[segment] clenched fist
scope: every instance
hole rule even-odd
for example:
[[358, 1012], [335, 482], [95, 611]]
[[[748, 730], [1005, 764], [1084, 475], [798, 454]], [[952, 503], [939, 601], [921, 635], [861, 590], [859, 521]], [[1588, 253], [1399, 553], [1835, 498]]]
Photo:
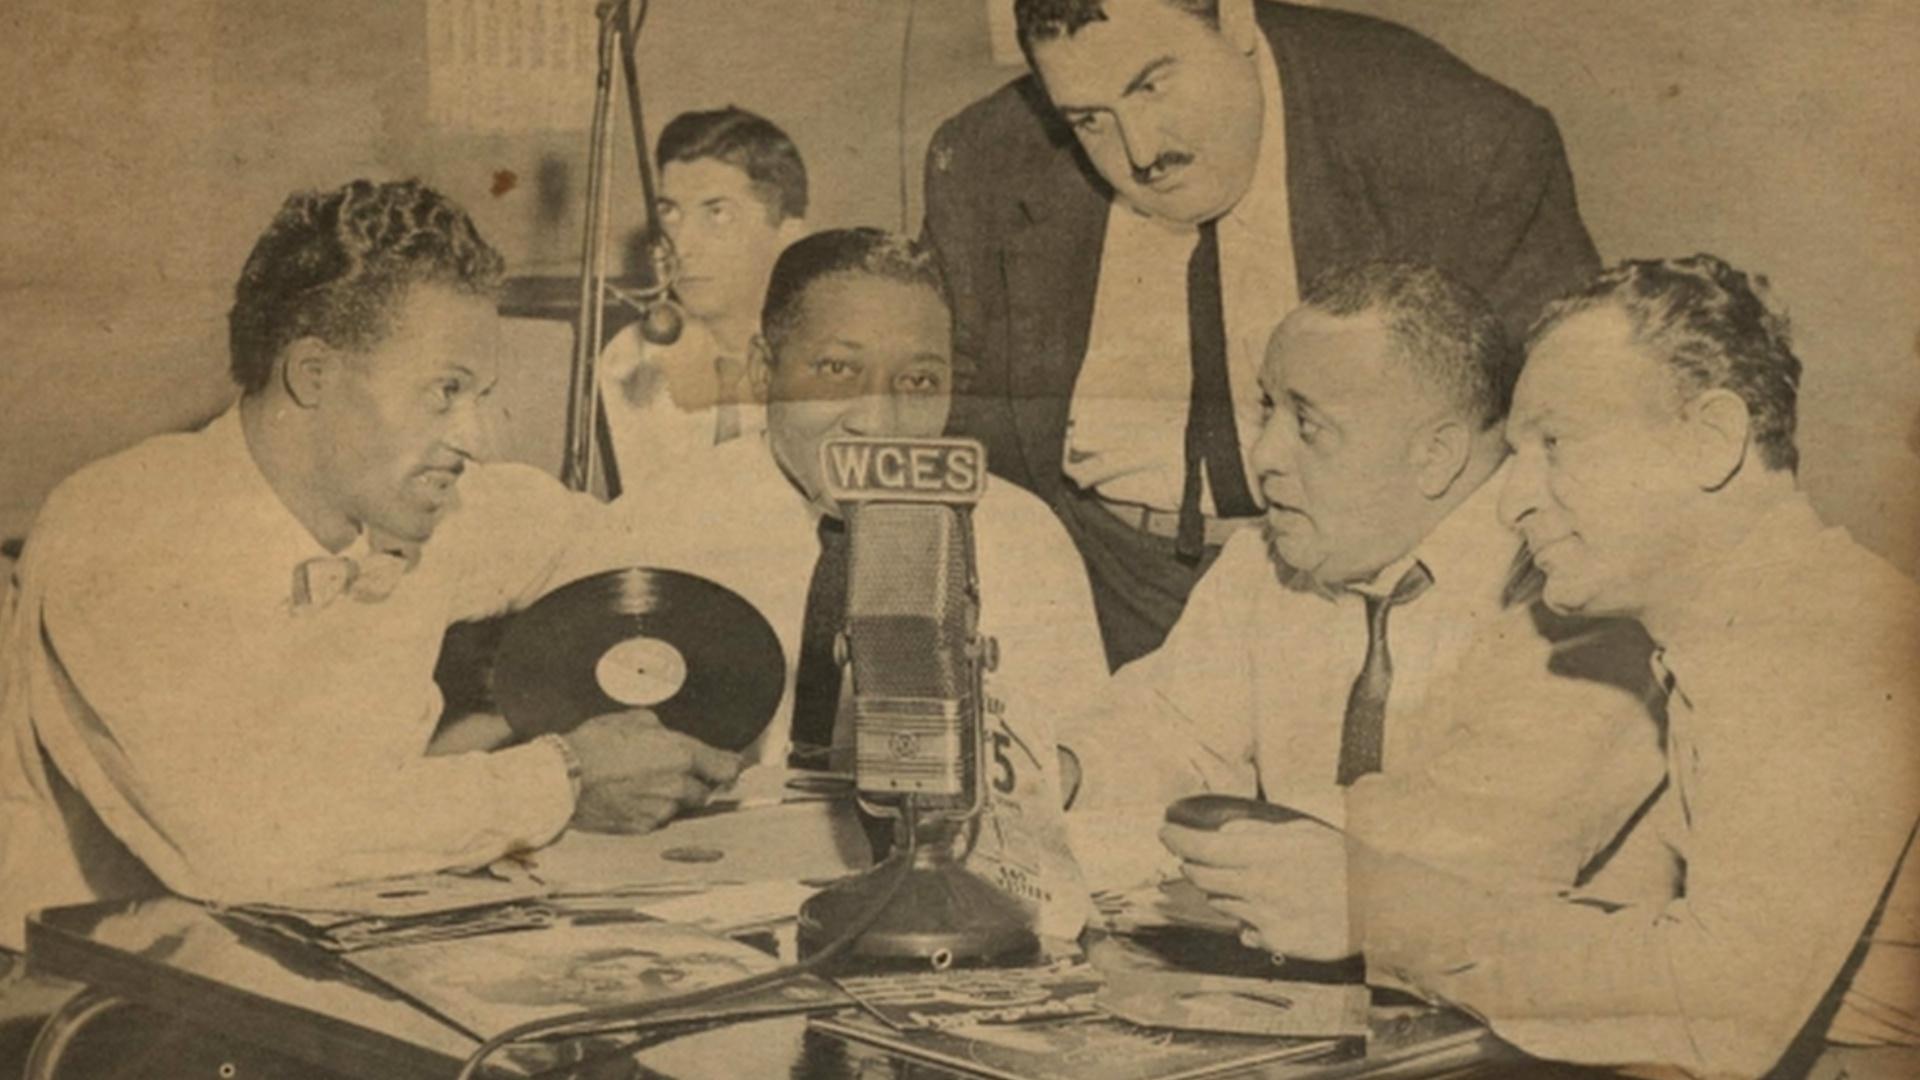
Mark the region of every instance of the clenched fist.
[[640, 833], [658, 828], [683, 808], [703, 805], [715, 788], [732, 782], [742, 769], [739, 756], [663, 727], [651, 711], [636, 709], [595, 717], [564, 737], [581, 764], [581, 792], [571, 824], [586, 831]]

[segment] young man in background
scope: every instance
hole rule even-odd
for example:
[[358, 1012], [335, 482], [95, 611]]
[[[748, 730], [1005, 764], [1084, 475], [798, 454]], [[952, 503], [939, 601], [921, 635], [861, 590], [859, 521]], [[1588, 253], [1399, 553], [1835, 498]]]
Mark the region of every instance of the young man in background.
[[663, 128], [657, 146], [660, 181], [657, 212], [678, 259], [672, 294], [686, 316], [679, 339], [664, 346], [646, 341], [637, 322], [610, 339], [600, 361], [602, 396], [622, 492], [645, 492], [654, 476], [672, 470], [678, 462], [764, 426], [763, 407], [750, 376], [750, 349], [759, 329], [759, 309], [774, 261], [784, 247], [804, 234], [809, 182], [802, 158], [788, 135], [762, 116], [731, 106], [717, 110], [682, 113]]

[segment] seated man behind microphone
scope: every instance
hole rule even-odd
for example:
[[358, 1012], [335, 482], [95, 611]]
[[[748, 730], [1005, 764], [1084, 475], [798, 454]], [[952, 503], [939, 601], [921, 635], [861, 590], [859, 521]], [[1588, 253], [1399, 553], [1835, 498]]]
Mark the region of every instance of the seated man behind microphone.
[[604, 524], [607, 510], [530, 467], [479, 464], [486, 396], [496, 382], [502, 261], [458, 206], [417, 182], [364, 182], [290, 197], [250, 254], [236, 287], [229, 329], [237, 403], [200, 432], [158, 436], [74, 474], [47, 499], [17, 569], [18, 600], [0, 656], [0, 947], [19, 949], [30, 910], [155, 889], [235, 903], [342, 881], [473, 866], [553, 840], [566, 826], [644, 831], [736, 774], [737, 759], [666, 730], [642, 710], [593, 718], [574, 732], [495, 752], [428, 756], [442, 702], [431, 673], [447, 625], [524, 606], [550, 587], [568, 547]]
[[[1251, 457], [1267, 506], [1265, 530], [1230, 540], [1161, 649], [1118, 671], [1099, 703], [1062, 727], [1061, 740], [1082, 774], [1075, 808], [1154, 814], [1173, 800], [1202, 791], [1261, 798], [1486, 872], [1569, 885], [1658, 782], [1657, 732], [1645, 704], [1645, 640], [1626, 625], [1555, 622], [1530, 602], [1528, 566], [1495, 512], [1505, 453], [1501, 431], [1518, 363], [1494, 314], [1474, 292], [1431, 268], [1379, 261], [1322, 274], [1272, 336], [1260, 380], [1270, 411]], [[1307, 876], [1331, 892], [1345, 885], [1343, 865], [1290, 865], [1263, 846], [1273, 826], [1244, 821], [1209, 836], [1208, 872], [1195, 876], [1223, 910], [1257, 927], [1263, 874]], [[1151, 846], [1151, 825], [1135, 820], [1139, 844]]]
[[[773, 270], [751, 369], [767, 400], [766, 433], [729, 443], [613, 504], [627, 530], [601, 565], [642, 563], [701, 574], [742, 594], [771, 621], [787, 654], [789, 689], [772, 724], [746, 758], [770, 765], [796, 764], [825, 767], [846, 688], [831, 645], [846, 609], [848, 537], [838, 506], [826, 493], [819, 454], [823, 442], [842, 436], [934, 437], [943, 431], [951, 401], [950, 314], [931, 256], [907, 239], [870, 228], [819, 232], [786, 249]], [[1086, 699], [1107, 676], [1091, 594], [1080, 559], [1061, 526], [1040, 500], [1012, 484], [991, 479], [973, 514], [981, 602], [979, 631], [998, 640], [999, 664], [986, 678], [988, 719], [995, 743], [993, 770], [1002, 791], [1045, 791], [1050, 811], [1059, 805], [1053, 770], [1052, 718]]]
[[[951, 318], [934, 260], [908, 238], [871, 229], [843, 229], [806, 237], [781, 254], [768, 287], [753, 370], [766, 398], [766, 431], [689, 460], [650, 489], [615, 501], [627, 533], [600, 564], [650, 563], [711, 578], [744, 596], [773, 624], [787, 657], [787, 690], [774, 721], [744, 757], [771, 767], [740, 783], [745, 795], [790, 762], [799, 767], [846, 766], [831, 749], [852, 739], [851, 683], [833, 656], [833, 638], [845, 620], [849, 595], [849, 532], [822, 476], [821, 445], [842, 435], [929, 439], [944, 430], [952, 394]], [[1071, 939], [1085, 923], [1087, 896], [1062, 828], [1052, 722], [1095, 691], [1107, 675], [1086, 572], [1066, 533], [1042, 501], [1014, 485], [990, 479], [972, 515], [979, 598], [979, 632], [998, 641], [998, 663], [981, 678], [986, 742], [978, 768], [990, 779], [989, 802], [967, 865], [1019, 900], [1043, 936]]]

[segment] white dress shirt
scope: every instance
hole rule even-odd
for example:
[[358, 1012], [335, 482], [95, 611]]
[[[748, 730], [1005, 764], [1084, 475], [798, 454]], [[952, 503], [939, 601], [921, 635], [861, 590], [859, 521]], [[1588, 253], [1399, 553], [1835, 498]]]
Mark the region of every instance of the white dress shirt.
[[1389, 612], [1387, 636], [1393, 667], [1384, 728], [1383, 770], [1342, 788], [1336, 780], [1346, 702], [1367, 650], [1365, 602], [1357, 591], [1311, 592], [1282, 585], [1261, 531], [1236, 535], [1200, 582], [1164, 647], [1116, 672], [1097, 707], [1079, 712], [1062, 728], [1061, 741], [1079, 757], [1084, 778], [1074, 810], [1159, 806], [1201, 790], [1266, 798], [1364, 833], [1384, 848], [1419, 851], [1472, 870], [1568, 883], [1654, 789], [1659, 775], [1657, 734], [1645, 700], [1644, 637], [1619, 635], [1620, 623], [1578, 636], [1544, 634], [1533, 607], [1506, 603], [1519, 543], [1496, 519], [1498, 472], [1440, 523], [1408, 558], [1377, 575], [1377, 591], [1388, 591], [1417, 557], [1434, 577], [1431, 588]]
[[[656, 346], [643, 339], [637, 322], [612, 337], [600, 356], [598, 369], [607, 426], [623, 492], [645, 493], [658, 477], [679, 470], [685, 462], [730, 439], [756, 434], [765, 428], [765, 407], [754, 400], [718, 403], [721, 347], [710, 331], [697, 319], [687, 318], [680, 338], [670, 346]], [[730, 357], [730, 366], [740, 372], [738, 390], [745, 399], [747, 356]]]
[[[819, 512], [780, 468], [764, 435], [736, 440], [689, 459], [649, 489], [614, 501], [618, 530], [579, 570], [631, 565], [653, 566], [701, 575], [732, 589], [753, 604], [771, 624], [787, 657], [785, 692], [769, 728], [747, 753], [747, 763], [784, 764], [789, 748], [794, 684], [809, 585], [820, 549], [817, 531]], [[991, 478], [973, 516], [981, 593], [980, 630], [998, 641], [1000, 663], [986, 678], [989, 695], [1003, 698], [1024, 717], [1051, 718], [1082, 701], [1105, 679], [1106, 669], [1085, 570], [1069, 538], [1044, 502], [1016, 486]]]
[[[1063, 468], [1070, 480], [1109, 499], [1170, 511], [1179, 509], [1184, 485], [1186, 421], [1191, 390], [1191, 363], [1187, 309], [1187, 273], [1199, 230], [1150, 218], [1117, 200], [1109, 212], [1088, 345], [1071, 402]], [[1277, 68], [1264, 35], [1255, 49], [1265, 104], [1260, 146], [1250, 189], [1219, 224], [1222, 297], [1230, 388], [1244, 462], [1259, 432], [1262, 419], [1259, 374], [1271, 330], [1299, 301], [1292, 245], [1283, 106]], [[1210, 489], [1203, 493], [1203, 511], [1215, 514]]]
[[1676, 869], [1663, 896], [1621, 895], [1604, 871], [1587, 891], [1627, 905], [1616, 909], [1476, 889], [1400, 857], [1377, 860], [1363, 872], [1369, 968], [1473, 1009], [1507, 1040], [1539, 1056], [1593, 1063], [1676, 1067], [1704, 1076], [1757, 1076], [1772, 1067], [1833, 985], [1885, 892], [1885, 909], [1826, 1035], [1837, 1042], [1920, 1045], [1920, 870], [1910, 858], [1892, 879], [1920, 816], [1920, 746], [1912, 662], [1920, 631], [1920, 589], [1838, 530], [1823, 528], [1808, 503], [1797, 497], [1777, 510], [1684, 599], [1691, 615], [1664, 640], [1657, 667], [1672, 676], [1664, 794], [1627, 843], [1665, 853]]
[[[323, 605], [296, 606], [292, 598], [296, 567], [329, 554], [281, 503], [253, 462], [236, 408], [197, 433], [157, 437], [74, 474], [48, 498], [21, 561], [19, 604], [6, 632], [0, 704], [0, 944], [18, 948], [29, 910], [93, 899], [92, 867], [74, 845], [100, 823], [172, 891], [229, 902], [346, 880], [477, 865], [554, 838], [573, 813], [572, 786], [558, 748], [538, 743], [492, 753], [425, 757], [442, 708], [432, 674], [447, 625], [521, 606], [544, 589], [566, 539], [580, 535], [594, 504], [527, 466], [473, 466], [459, 484], [460, 501], [388, 596], [373, 603], [342, 594]], [[75, 790], [98, 819], [61, 813]]]

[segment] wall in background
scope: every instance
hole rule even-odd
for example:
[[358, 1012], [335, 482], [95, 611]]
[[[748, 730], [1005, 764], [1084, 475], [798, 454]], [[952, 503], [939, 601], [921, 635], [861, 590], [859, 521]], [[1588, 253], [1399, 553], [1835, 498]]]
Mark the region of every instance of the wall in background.
[[[93, 0], [16, 0], [0, 13], [0, 87], [13, 104], [0, 121], [0, 536], [22, 533], [46, 491], [72, 468], [154, 432], [193, 424], [224, 404], [224, 308], [244, 253], [287, 191], [364, 174], [423, 174], [467, 204], [517, 268], [569, 273], [578, 248], [585, 114], [571, 130], [488, 135], [435, 122], [427, 60], [435, 0], [335, 0], [322, 4], [163, 0], [133, 6]], [[1535, 0], [1350, 0], [1344, 4], [1416, 27], [1555, 112], [1567, 142], [1585, 215], [1605, 257], [1711, 250], [1768, 274], [1795, 318], [1808, 371], [1803, 400], [1804, 476], [1822, 509], [1909, 570], [1920, 568], [1920, 503], [1913, 484], [1920, 439], [1920, 229], [1913, 178], [1920, 175], [1920, 104], [1903, 84], [1920, 62], [1920, 8], [1901, 0], [1542, 3]], [[992, 61], [985, 5], [955, 0], [655, 0], [640, 55], [649, 123], [729, 101], [770, 115], [796, 135], [814, 175], [816, 225], [917, 223], [920, 159], [936, 122], [1020, 71]], [[526, 327], [515, 334], [531, 383], [563, 384], [566, 334], [560, 327]], [[630, 145], [617, 141], [616, 203], [628, 224], [639, 218]]]

